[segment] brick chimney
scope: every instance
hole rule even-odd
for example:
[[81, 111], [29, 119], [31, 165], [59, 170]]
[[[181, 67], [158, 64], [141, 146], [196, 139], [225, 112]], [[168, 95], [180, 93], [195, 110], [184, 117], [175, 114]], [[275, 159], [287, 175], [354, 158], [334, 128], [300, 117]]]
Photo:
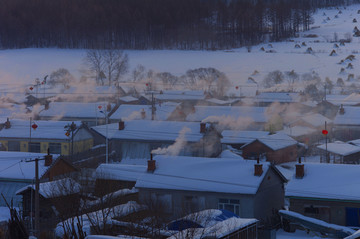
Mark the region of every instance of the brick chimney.
[[120, 121], [118, 123], [118, 129], [120, 130], [124, 130], [125, 126], [124, 120], [123, 122], [121, 118]]
[[141, 118], [144, 119], [145, 119], [146, 115], [146, 113], [144, 109], [142, 109], [141, 114]]
[[200, 123], [200, 133], [205, 133], [206, 131], [206, 123]]
[[303, 178], [304, 176], [304, 164], [301, 163], [301, 157], [299, 157], [298, 162], [298, 164], [296, 164], [296, 178]]
[[341, 105], [339, 111], [340, 116], [341, 115], [344, 115], [345, 113], [345, 111], [342, 104]]
[[7, 118], [6, 122], [4, 124], [5, 129], [7, 129], [11, 128], [11, 124], [9, 120], [9, 118]]
[[153, 156], [154, 155], [150, 154], [150, 160], [148, 160], [148, 166], [147, 171], [150, 172], [154, 172], [156, 168], [156, 162], [157, 161], [153, 160]]
[[254, 176], [261, 176], [263, 172], [262, 164], [260, 164], [259, 160], [259, 156], [257, 159], [257, 163], [255, 164], [254, 165]]
[[54, 156], [50, 154], [49, 147], [48, 150], [47, 155], [45, 155], [45, 159], [44, 166], [50, 166], [52, 163], [53, 157]]

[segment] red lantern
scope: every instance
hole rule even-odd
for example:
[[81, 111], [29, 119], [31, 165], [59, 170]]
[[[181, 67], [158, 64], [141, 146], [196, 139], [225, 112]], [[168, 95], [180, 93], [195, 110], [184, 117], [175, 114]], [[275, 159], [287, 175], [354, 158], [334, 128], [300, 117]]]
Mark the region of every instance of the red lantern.
[[146, 84], [147, 88], [149, 85], [147, 82]]
[[28, 88], [32, 91], [33, 89], [33, 87]]
[[66, 136], [70, 136], [70, 133], [68, 132], [65, 133]]
[[235, 87], [237, 91], [239, 88], [238, 86]]
[[38, 126], [38, 124], [37, 126], [34, 122], [34, 124], [32, 124], [31, 128], [32, 126], [32, 129], [36, 130]]
[[101, 110], [102, 108], [101, 104], [100, 106], [99, 104], [98, 109]]
[[329, 134], [328, 133], [328, 131], [326, 130], [322, 130], [322, 134], [325, 135]]

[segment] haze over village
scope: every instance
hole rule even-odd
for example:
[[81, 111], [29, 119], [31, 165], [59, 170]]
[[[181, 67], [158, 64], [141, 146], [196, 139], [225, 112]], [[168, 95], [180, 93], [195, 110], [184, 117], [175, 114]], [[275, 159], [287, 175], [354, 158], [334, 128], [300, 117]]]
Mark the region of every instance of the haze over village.
[[6, 0], [0, 15], [0, 239], [44, 238], [55, 239], [156, 238], [189, 239], [202, 238], [255, 239], [360, 238], [360, 29], [360, 2], [356, 0], [246, 1], [235, 0], [130, 1], [91, 0], [87, 2], [60, 0], [49, 3], [45, 1]]

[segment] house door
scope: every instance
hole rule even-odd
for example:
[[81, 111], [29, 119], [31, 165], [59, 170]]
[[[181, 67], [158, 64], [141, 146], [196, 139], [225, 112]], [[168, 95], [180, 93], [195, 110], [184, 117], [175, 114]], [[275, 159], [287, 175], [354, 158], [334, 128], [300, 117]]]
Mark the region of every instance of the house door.
[[346, 226], [349, 226], [360, 227], [360, 208], [351, 208], [347, 207], [346, 210]]

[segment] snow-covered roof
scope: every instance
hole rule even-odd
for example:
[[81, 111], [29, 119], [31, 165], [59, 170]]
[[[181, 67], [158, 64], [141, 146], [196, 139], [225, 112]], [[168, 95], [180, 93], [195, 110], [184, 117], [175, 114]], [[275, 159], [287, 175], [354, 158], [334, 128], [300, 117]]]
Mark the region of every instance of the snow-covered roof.
[[319, 164], [305, 163], [304, 166], [305, 173], [303, 178], [296, 178], [295, 176], [287, 183], [285, 196], [289, 197], [300, 197], [319, 198], [328, 199], [351, 200], [360, 201], [360, 165], [338, 164]]
[[186, 118], [187, 121], [205, 121], [209, 120], [216, 121], [220, 121], [224, 118], [229, 117], [233, 118], [234, 120], [249, 119], [257, 123], [265, 123], [268, 121], [268, 117], [266, 114], [266, 107], [260, 107], [238, 106], [195, 106], [195, 111], [189, 114]]
[[[186, 141], [195, 142], [199, 141], [204, 135], [200, 132], [200, 124], [195, 122], [187, 122], [165, 121], [154, 121], [148, 120], [138, 121], [125, 121], [125, 127], [122, 131], [118, 129], [118, 123], [96, 126], [91, 128], [105, 137], [108, 135], [108, 139], [131, 140], [142, 140], [175, 141], [181, 133], [185, 137]], [[108, 130], [105, 128], [108, 127]], [[106, 134], [107, 130], [108, 134]]]
[[[251, 142], [249, 144], [257, 140], [262, 143], [268, 147], [273, 150], [277, 150], [281, 149], [297, 144], [297, 143], [298, 142], [289, 136], [283, 133], [278, 133], [274, 134], [271, 134], [259, 137]], [[247, 144], [242, 147], [249, 145]]]
[[355, 139], [357, 140], [353, 140], [346, 142], [348, 143], [356, 146], [360, 146], [360, 139]]
[[124, 96], [119, 98], [120, 101], [127, 102], [137, 101], [139, 99], [132, 96], [128, 95], [129, 96]]
[[[50, 121], [38, 120], [30, 122], [29, 120], [10, 120], [11, 127], [7, 129], [3, 128], [0, 132], [0, 138], [23, 138], [29, 141], [30, 135], [30, 130], [31, 128], [31, 139], [54, 139], [67, 140], [70, 138], [64, 134], [66, 133], [64, 126], [71, 125], [72, 122], [68, 121]], [[29, 127], [35, 123], [38, 127], [35, 129]], [[80, 126], [82, 122], [77, 121], [73, 122], [78, 126]]]
[[251, 160], [247, 161], [231, 158], [203, 158], [178, 156], [177, 157], [159, 155], [154, 158], [156, 161], [156, 170], [152, 173], [145, 173], [137, 181], [135, 187], [138, 188], [161, 189], [215, 192], [241, 194], [256, 194], [258, 188], [270, 166], [267, 162], [263, 163], [263, 174], [260, 176], [254, 176], [254, 164], [257, 162]]
[[121, 180], [128, 181], [134, 181], [134, 182], [140, 177], [147, 171], [147, 166], [143, 165], [138, 165], [116, 164], [101, 164], [96, 170], [96, 178], [99, 179]]
[[225, 130], [223, 131], [222, 132], [222, 136], [221, 143], [228, 144], [244, 144], [249, 143], [253, 141], [258, 138], [265, 136], [269, 134], [269, 132], [265, 131], [243, 131], [229, 130]]
[[202, 100], [206, 98], [204, 91], [198, 90], [163, 90], [162, 93], [154, 95], [154, 97], [158, 100], [164, 100], [162, 101], [171, 100]]
[[236, 99], [222, 100], [214, 98], [212, 98], [210, 99], [205, 100], [210, 103], [221, 105], [230, 105], [234, 103], [239, 101], [239, 99]]
[[[38, 153], [18, 152], [14, 152], [0, 151], [0, 178], [7, 179], [33, 180], [35, 177], [35, 162], [25, 162], [29, 160], [33, 160], [36, 158], [44, 158], [45, 154]], [[39, 163], [39, 176], [43, 175], [49, 167], [44, 166], [44, 162], [42, 159]], [[58, 156], [54, 156], [55, 159]]]
[[334, 125], [359, 125], [360, 119], [360, 107], [344, 106], [344, 114], [340, 114], [340, 111], [338, 111], [338, 112], [334, 119]]
[[240, 155], [235, 153], [228, 149], [223, 151], [222, 151], [220, 155], [219, 154], [218, 158], [231, 158], [243, 160], [245, 159]]
[[[151, 120], [152, 118], [152, 106], [150, 105], [128, 105], [122, 104], [124, 105], [120, 105], [118, 109], [109, 117], [112, 120], [119, 120], [121, 119], [126, 121], [127, 120], [140, 120], [144, 119], [141, 117], [143, 117], [141, 112], [144, 111], [145, 113], [145, 120]], [[180, 104], [179, 103], [173, 104], [175, 103], [169, 103], [165, 102], [165, 103], [155, 105], [156, 108], [154, 120], [167, 120], [174, 111]]]
[[317, 127], [324, 126], [326, 121], [329, 125], [329, 123], [333, 123], [331, 122], [333, 121], [324, 116], [320, 114], [316, 113], [312, 114], [308, 114], [300, 118], [302, 119], [299, 120], [302, 120], [307, 123], [313, 126], [313, 127]]
[[280, 131], [277, 132], [279, 133], [283, 133], [289, 136], [294, 137], [298, 137], [306, 135], [309, 135], [316, 132], [316, 129], [311, 128], [304, 126], [295, 126], [293, 127], [287, 127]]
[[254, 102], [264, 102], [269, 103], [276, 102], [285, 103], [289, 103], [300, 102], [301, 97], [300, 97], [299, 93], [295, 93], [279, 92], [262, 92], [254, 97]]
[[340, 106], [342, 103], [343, 105], [344, 99], [345, 99], [349, 96], [347, 95], [326, 95], [326, 101], [327, 101], [335, 105]]
[[351, 95], [345, 97], [341, 102], [341, 104], [346, 105], [355, 105], [360, 104], [360, 94], [358, 93], [354, 93], [350, 94]]
[[328, 152], [343, 156], [345, 156], [360, 152], [360, 147], [358, 146], [343, 142], [339, 141], [338, 141], [330, 143], [324, 144], [317, 146], [317, 148], [324, 150], [326, 150], [326, 146]]
[[[59, 180], [41, 183], [39, 185], [39, 194], [43, 196], [45, 198], [52, 198], [69, 195], [79, 193], [81, 188], [80, 184], [70, 178], [65, 178]], [[18, 195], [29, 189], [35, 190], [35, 185], [33, 184], [22, 188], [17, 191], [16, 194]]]
[[[67, 118], [65, 117], [72, 118], [77, 118], [75, 117], [82, 118], [104, 118], [104, 114], [99, 111], [102, 110], [106, 110], [108, 103], [104, 102], [83, 103], [73, 102], [51, 102], [48, 109], [40, 112], [39, 115], [41, 117], [48, 117], [56, 119]], [[112, 109], [116, 104], [110, 104]], [[101, 109], [98, 107], [101, 106]]]

